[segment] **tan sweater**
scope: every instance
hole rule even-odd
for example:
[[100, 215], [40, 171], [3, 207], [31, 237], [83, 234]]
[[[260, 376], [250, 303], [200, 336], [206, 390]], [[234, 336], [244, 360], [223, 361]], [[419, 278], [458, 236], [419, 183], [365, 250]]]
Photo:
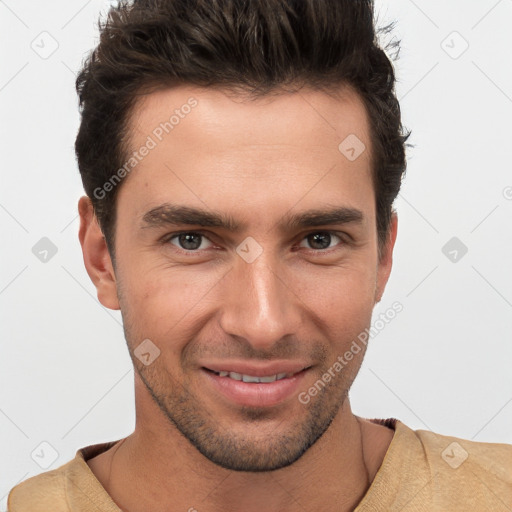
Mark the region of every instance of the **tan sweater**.
[[[395, 430], [394, 436], [376, 477], [355, 512], [432, 512], [512, 512], [512, 444], [480, 443], [437, 434], [423, 430], [414, 431], [397, 419], [372, 420]], [[88, 511], [121, 512], [94, 475], [85, 461], [112, 447], [117, 441], [89, 446], [78, 450], [74, 459], [56, 469], [34, 476], [15, 486], [10, 492], [8, 498], [8, 512], [83, 512]]]

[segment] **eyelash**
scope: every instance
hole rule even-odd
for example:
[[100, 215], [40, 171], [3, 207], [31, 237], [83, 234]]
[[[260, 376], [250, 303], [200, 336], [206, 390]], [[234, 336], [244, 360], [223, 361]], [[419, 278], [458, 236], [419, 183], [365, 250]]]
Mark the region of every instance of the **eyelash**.
[[[319, 234], [327, 234], [331, 236], [333, 235], [340, 238], [341, 242], [336, 246], [325, 249], [306, 249], [317, 254], [329, 254], [333, 251], [337, 250], [341, 247], [349, 243], [349, 235], [343, 232], [324, 230], [319, 231], [313, 231], [305, 234], [301, 240], [302, 241], [312, 235]], [[175, 232], [167, 235], [161, 240], [161, 244], [168, 245], [171, 240], [181, 235], [187, 234], [198, 235], [208, 240], [213, 243], [202, 231], [181, 231], [179, 232]], [[177, 252], [186, 256], [194, 256], [208, 250], [209, 249], [203, 249], [189, 250], [183, 249], [173, 244], [171, 244]]]

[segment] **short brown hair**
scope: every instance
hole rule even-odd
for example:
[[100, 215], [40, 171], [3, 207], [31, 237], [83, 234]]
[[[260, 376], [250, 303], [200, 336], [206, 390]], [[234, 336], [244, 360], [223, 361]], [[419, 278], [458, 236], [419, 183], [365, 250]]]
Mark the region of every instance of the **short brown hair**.
[[[376, 219], [380, 250], [387, 239], [393, 202], [398, 194], [406, 168], [405, 143], [411, 132], [403, 133], [399, 103], [395, 95], [395, 77], [393, 65], [376, 39], [379, 32], [389, 34], [394, 24], [375, 30], [373, 0], [135, 0], [121, 2], [110, 10], [105, 21], [99, 21], [100, 42], [85, 61], [76, 81], [80, 104], [81, 122], [75, 145], [76, 154], [85, 192], [91, 198], [96, 216], [113, 257], [116, 214], [116, 197], [120, 184], [98, 199], [94, 191], [102, 187], [127, 160], [130, 114], [139, 96], [157, 88], [187, 84], [206, 87], [218, 87], [256, 97], [279, 91], [292, 92], [306, 85], [317, 90], [334, 91], [346, 83], [355, 88], [364, 102], [370, 120], [372, 168], [376, 205]], [[385, 49], [393, 48], [398, 56], [399, 42], [393, 40]]]

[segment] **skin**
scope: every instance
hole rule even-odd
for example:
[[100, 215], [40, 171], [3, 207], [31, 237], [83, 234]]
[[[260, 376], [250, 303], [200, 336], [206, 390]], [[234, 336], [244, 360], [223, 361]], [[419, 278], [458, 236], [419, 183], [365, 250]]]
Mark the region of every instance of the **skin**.
[[[306, 405], [298, 400], [298, 392], [307, 391], [370, 324], [373, 307], [381, 298], [390, 273], [398, 220], [393, 213], [388, 239], [379, 260], [375, 214], [375, 198], [371, 177], [371, 149], [367, 114], [359, 95], [346, 86], [336, 96], [308, 89], [252, 101], [211, 88], [181, 87], [153, 92], [139, 102], [131, 120], [133, 149], [139, 148], [156, 127], [192, 96], [199, 103], [133, 170], [121, 185], [117, 200], [116, 259], [113, 264], [88, 197], [79, 199], [80, 237], [86, 269], [96, 287], [99, 300], [106, 308], [121, 309], [128, 348], [135, 368], [136, 429], [125, 442], [88, 461], [92, 471], [119, 507], [128, 512], [181, 510], [214, 511], [225, 510], [266, 511], [327, 510], [354, 510], [377, 473], [394, 432], [353, 415], [347, 394], [364, 358], [364, 348]], [[297, 393], [273, 407], [242, 407], [223, 398], [206, 380], [201, 368], [207, 361], [271, 361], [276, 359], [308, 361], [309, 368]], [[223, 212], [246, 226], [239, 232], [189, 225], [140, 228], [143, 214], [166, 202]], [[363, 221], [282, 231], [278, 226], [284, 217], [327, 205], [354, 207], [363, 213]], [[366, 149], [354, 162], [346, 158], [337, 147], [351, 133], [365, 143]], [[132, 352], [145, 338], [157, 346], [161, 354], [146, 367]], [[264, 250], [251, 264], [239, 256], [235, 249], [250, 235]], [[202, 234], [193, 249], [169, 237], [177, 231]], [[312, 235], [327, 231], [339, 233], [317, 243]]]

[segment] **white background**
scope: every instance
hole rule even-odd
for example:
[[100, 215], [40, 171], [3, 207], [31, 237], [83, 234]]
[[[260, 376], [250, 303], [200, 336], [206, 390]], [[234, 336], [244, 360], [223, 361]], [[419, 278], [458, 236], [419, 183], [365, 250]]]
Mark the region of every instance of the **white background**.
[[[399, 216], [399, 233], [395, 251], [394, 268], [382, 303], [375, 309], [375, 317], [398, 300], [405, 309], [373, 339], [351, 396], [353, 412], [365, 417], [397, 417], [411, 427], [479, 441], [512, 443], [512, 182], [512, 60], [512, 0], [392, 1], [377, 1], [378, 23], [398, 19], [394, 34], [403, 42], [396, 68], [404, 125], [412, 130], [406, 179], [396, 205]], [[109, 6], [106, 1], [0, 1], [0, 26], [3, 37], [0, 72], [1, 150], [0, 220], [2, 240], [0, 275], [1, 346], [0, 369], [0, 509], [5, 511], [7, 491], [19, 482], [44, 470], [30, 454], [44, 452], [47, 463], [55, 449], [57, 457], [47, 469], [53, 469], [73, 458], [78, 447], [118, 439], [132, 433], [135, 423], [132, 365], [124, 341], [120, 314], [101, 307], [84, 267], [78, 239], [77, 201], [83, 192], [73, 150], [79, 119], [73, 80], [83, 58], [97, 41], [96, 17]], [[42, 237], [50, 238], [58, 252], [45, 264], [32, 253], [32, 248]], [[441, 250], [455, 236], [469, 249], [454, 263]], [[48, 52], [57, 41], [57, 50], [44, 60], [31, 48], [43, 38]]]

